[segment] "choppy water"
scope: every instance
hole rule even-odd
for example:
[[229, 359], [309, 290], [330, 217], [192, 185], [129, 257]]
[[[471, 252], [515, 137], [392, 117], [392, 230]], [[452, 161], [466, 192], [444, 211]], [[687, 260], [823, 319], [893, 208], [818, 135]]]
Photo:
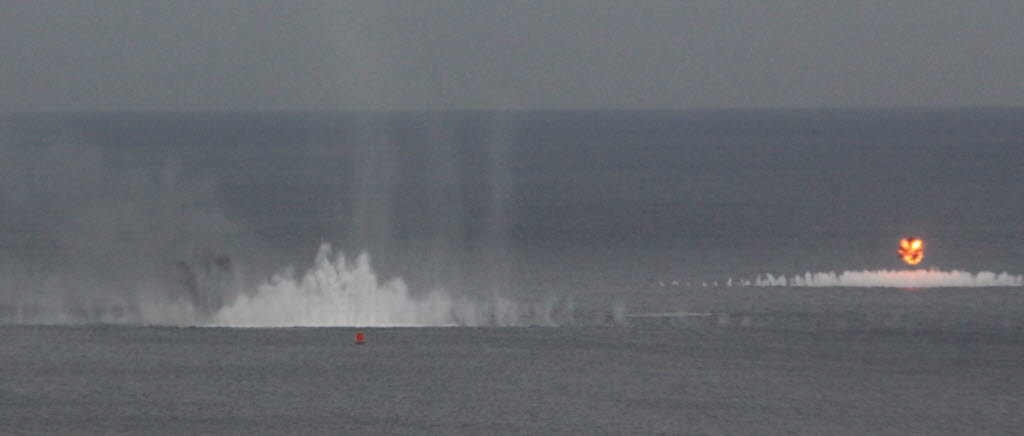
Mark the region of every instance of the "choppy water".
[[504, 434], [1013, 434], [1024, 424], [1020, 362], [1024, 348], [1019, 334], [879, 331], [791, 332], [768, 329], [729, 329], [676, 325], [623, 328], [435, 328], [366, 330], [367, 345], [353, 345], [354, 329], [223, 329], [96, 326], [90, 327], [3, 327], [3, 339], [2, 432], [7, 433], [196, 433], [263, 434], [297, 433]]
[[[1024, 313], [1020, 298], [1024, 276], [1024, 112], [1017, 110], [891, 111], [557, 112], [497, 113], [8, 114], [0, 125], [0, 302], [3, 432], [78, 432], [639, 433], [835, 433], [858, 434], [1013, 433], [1020, 425], [1019, 385]], [[924, 263], [905, 267], [894, 252], [906, 235], [925, 240]], [[352, 328], [371, 326], [368, 346], [352, 346]]]

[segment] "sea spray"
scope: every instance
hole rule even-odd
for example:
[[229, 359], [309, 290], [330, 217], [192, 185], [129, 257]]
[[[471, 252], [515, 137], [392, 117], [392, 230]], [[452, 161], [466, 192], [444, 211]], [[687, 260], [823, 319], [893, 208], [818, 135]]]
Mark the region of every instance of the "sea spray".
[[801, 287], [841, 287], [948, 288], [957, 287], [961, 288], [982, 287], [1024, 287], [1024, 276], [986, 271], [974, 273], [957, 270], [947, 271], [932, 269], [926, 270], [868, 270], [833, 272], [807, 272], [802, 275], [787, 276], [783, 275], [763, 274], [752, 280], [746, 279], [729, 279], [726, 286], [752, 286], [761, 287], [778, 286]]
[[[424, 326], [555, 326], [574, 323], [575, 307], [571, 298], [550, 297], [535, 301], [518, 301], [495, 293], [490, 297], [459, 295], [440, 289], [414, 295], [400, 277], [381, 281], [372, 267], [369, 254], [364, 253], [351, 260], [325, 243], [320, 246], [312, 266], [303, 275], [297, 275], [292, 267], [285, 268], [260, 284], [254, 285], [236, 269], [225, 272], [214, 269], [215, 274], [189, 275], [186, 281], [197, 294], [181, 292], [182, 283], [156, 275], [135, 284], [134, 291], [123, 290], [107, 293], [75, 291], [79, 288], [102, 288], [104, 283], [94, 284], [80, 277], [53, 276], [25, 292], [14, 294], [0, 302], [0, 323], [27, 324], [79, 324], [83, 323], [242, 327], [345, 326], [403, 327]], [[20, 289], [20, 282], [7, 274], [0, 283], [6, 289]], [[210, 269], [197, 262], [192, 270], [207, 273]]]
[[300, 278], [290, 269], [275, 275], [251, 296], [242, 295], [221, 310], [212, 324], [226, 326], [414, 326], [453, 324], [451, 297], [439, 292], [434, 292], [422, 298], [411, 297], [405, 284], [400, 278], [381, 283], [370, 266], [369, 256], [363, 252], [350, 264], [342, 252], [334, 253], [329, 244], [321, 244], [313, 266]]
[[241, 295], [230, 304], [224, 306], [214, 318], [211, 325], [238, 327], [345, 326], [387, 327], [400, 326], [482, 326], [559, 325], [573, 321], [573, 307], [571, 299], [550, 298], [530, 305], [496, 295], [490, 300], [454, 296], [443, 290], [435, 290], [422, 296], [412, 296], [403, 280], [398, 278], [381, 282], [372, 268], [369, 255], [362, 253], [351, 263], [344, 254], [325, 243], [319, 247], [313, 266], [299, 278], [290, 267], [259, 286], [254, 295]]

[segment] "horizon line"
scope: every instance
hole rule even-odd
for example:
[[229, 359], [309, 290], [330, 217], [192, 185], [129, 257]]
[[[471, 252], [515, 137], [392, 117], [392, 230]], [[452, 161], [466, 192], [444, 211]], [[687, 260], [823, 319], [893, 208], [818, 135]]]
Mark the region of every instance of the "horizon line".
[[670, 108], [491, 108], [379, 108], [365, 109], [343, 108], [235, 108], [158, 109], [152, 108], [99, 109], [93, 110], [76, 108], [69, 109], [0, 110], [0, 116], [19, 115], [155, 114], [355, 114], [406, 114], [429, 113], [589, 113], [632, 112], [636, 113], [667, 112], [815, 112], [948, 112], [971, 111], [1011, 111], [1024, 110], [1024, 106], [909, 106], [839, 106], [821, 107], [803, 106], [782, 107], [756, 106]]

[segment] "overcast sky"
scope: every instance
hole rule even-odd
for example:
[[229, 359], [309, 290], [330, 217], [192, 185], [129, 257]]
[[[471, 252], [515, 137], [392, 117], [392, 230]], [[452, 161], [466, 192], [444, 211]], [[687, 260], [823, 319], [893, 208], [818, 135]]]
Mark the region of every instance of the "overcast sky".
[[532, 1], [393, 1], [389, 0], [343, 1], [168, 0], [144, 1], [1, 0], [0, 5], [0, 111], [55, 110], [471, 109], [674, 108], [769, 107], [1024, 106], [1024, 2], [1017, 0], [852, 1], [848, 0]]

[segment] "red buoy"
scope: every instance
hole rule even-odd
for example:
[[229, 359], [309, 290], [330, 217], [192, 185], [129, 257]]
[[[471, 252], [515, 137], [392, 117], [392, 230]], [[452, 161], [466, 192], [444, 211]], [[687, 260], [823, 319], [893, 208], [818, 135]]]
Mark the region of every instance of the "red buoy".
[[365, 343], [365, 337], [363, 332], [358, 332], [357, 331], [356, 336], [355, 344], [360, 345], [366, 344]]

